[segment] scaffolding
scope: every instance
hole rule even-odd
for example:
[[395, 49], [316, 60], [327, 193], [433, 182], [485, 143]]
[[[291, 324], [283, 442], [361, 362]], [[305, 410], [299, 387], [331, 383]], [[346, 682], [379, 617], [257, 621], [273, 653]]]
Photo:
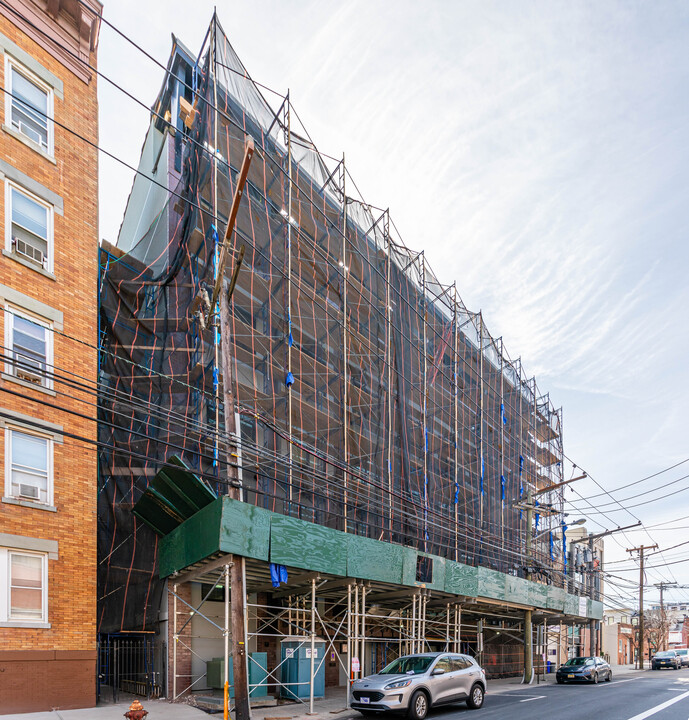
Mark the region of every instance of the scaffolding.
[[[461, 653], [478, 658], [489, 679], [522, 674], [524, 637], [523, 617], [519, 610], [489, 606], [418, 587], [401, 590], [395, 586], [348, 577], [327, 576], [290, 569], [288, 584], [275, 589], [267, 563], [247, 560], [244, 582], [246, 597], [246, 661], [250, 678], [252, 665], [261, 665], [262, 680], [249, 683], [249, 699], [268, 694], [308, 706], [311, 713], [317, 696], [316, 679], [329, 664], [329, 686], [342, 685], [348, 688], [353, 681], [381, 670], [396, 658], [410, 653], [433, 652]], [[218, 643], [224, 641], [224, 658], [232, 657], [227, 649], [231, 639], [229, 578], [230, 556], [217, 556], [169, 578], [168, 590], [173, 614], [171, 673], [169, 696], [173, 702], [194, 691], [201, 697], [211, 694], [206, 684], [205, 667], [194, 673], [180, 659], [184, 654], [199, 657], [195, 642], [208, 642], [208, 634], [184, 632], [194, 620], [212, 631]], [[532, 642], [536, 652], [535, 675], [538, 682], [546, 671], [546, 653], [553, 636], [562, 645], [564, 625], [553, 616], [542, 615], [534, 628]], [[307, 648], [306, 656], [311, 660], [308, 676], [299, 682], [285, 672], [286, 661], [301, 647]], [[195, 603], [181, 596], [178, 588], [188, 582], [200, 583], [202, 591]], [[257, 650], [266, 650], [267, 659], [259, 661], [254, 657]], [[208, 608], [215, 601], [225, 609], [209, 613]], [[283, 641], [290, 642], [290, 651], [279, 650]], [[352, 697], [345, 691], [343, 701], [347, 707]], [[215, 587], [221, 590], [221, 596], [211, 597]]]
[[[291, 517], [525, 578], [525, 534], [537, 535], [531, 560], [531, 576], [544, 583], [566, 587], [561, 488], [540, 498], [548, 508], [530, 529], [516, 504], [527, 492], [563, 481], [562, 414], [486, 326], [483, 315], [467, 310], [455, 285], [441, 284], [423, 253], [407, 249], [388, 213], [358, 198], [344, 158], [336, 162], [319, 153], [295, 111], [289, 92], [273, 110], [240, 61], [215, 16], [196, 60], [191, 64], [175, 49], [151, 119], [150, 137], [161, 143], [158, 158], [167, 156], [167, 202], [144, 211], [137, 200], [154, 181], [149, 167], [133, 190], [127, 210], [154, 218], [145, 233], [101, 248], [99, 439], [102, 445], [98, 493], [100, 632], [155, 628], [164, 585], [155, 574], [157, 538], [131, 515], [131, 509], [170, 454], [178, 454], [204, 480], [223, 494], [227, 487], [226, 447], [237, 469], [244, 501]], [[219, 249], [247, 136], [257, 147], [233, 238], [233, 252], [246, 251], [231, 305], [232, 383], [238, 434], [225, 431], [221, 406], [223, 382], [217, 324], [205, 324], [200, 298], [216, 281]], [[424, 647], [430, 634], [444, 638], [461, 621], [458, 608], [428, 606], [428, 597], [419, 590], [381, 624], [399, 623], [398, 651]], [[355, 608], [347, 612], [350, 645], [384, 647], [387, 640], [371, 634], [372, 617], [355, 609], [368, 602], [366, 586], [348, 586]]]

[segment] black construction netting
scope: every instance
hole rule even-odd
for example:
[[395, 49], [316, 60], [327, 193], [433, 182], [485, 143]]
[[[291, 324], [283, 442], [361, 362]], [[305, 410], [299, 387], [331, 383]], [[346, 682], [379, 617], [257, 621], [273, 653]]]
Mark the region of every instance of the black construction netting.
[[[126, 254], [101, 250], [100, 332], [99, 631], [155, 629], [162, 585], [156, 574], [157, 537], [131, 514], [132, 507], [167, 457], [177, 454], [220, 493], [227, 492], [219, 333], [214, 325], [204, 328], [197, 312], [200, 289], [214, 286], [219, 235], [222, 239], [248, 134], [257, 147], [232, 241], [234, 255], [241, 245], [247, 250], [231, 302], [232, 379], [239, 420], [244, 500], [273, 511], [376, 539], [399, 543], [465, 563], [524, 575], [525, 513], [516, 506], [528, 483], [539, 486], [562, 479], [561, 415], [486, 329], [481, 315], [467, 311], [454, 287], [439, 283], [423, 255], [406, 249], [384, 213], [347, 194], [348, 176], [343, 163], [326, 162], [304, 132], [297, 132], [289, 98], [275, 113], [251, 79], [215, 20], [198, 61], [184, 76], [183, 93], [197, 108], [191, 131], [179, 124], [168, 152], [181, 154], [181, 173], [172, 168], [162, 180], [169, 192], [148, 228]], [[544, 580], [562, 585], [563, 553], [542, 517], [535, 552], [536, 570]], [[181, 81], [170, 72], [165, 85]]]

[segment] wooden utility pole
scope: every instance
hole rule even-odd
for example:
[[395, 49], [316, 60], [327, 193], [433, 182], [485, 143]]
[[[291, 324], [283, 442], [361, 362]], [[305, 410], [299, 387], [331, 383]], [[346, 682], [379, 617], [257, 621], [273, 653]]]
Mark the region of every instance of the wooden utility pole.
[[661, 633], [661, 650], [667, 650], [667, 641], [669, 629], [664, 604], [664, 591], [666, 588], [677, 589], [683, 589], [689, 587], [686, 585], [678, 585], [677, 582], [665, 582], [663, 581], [654, 585], [654, 586], [659, 588], [660, 592]]
[[[232, 360], [230, 332], [229, 297], [235, 285], [243, 254], [242, 246], [228, 290], [224, 285], [225, 267], [235, 223], [254, 150], [253, 140], [248, 138], [245, 147], [245, 154], [238, 178], [217, 270], [217, 276], [210, 307], [209, 316], [214, 312], [216, 300], [219, 300], [219, 316], [221, 343], [225, 432], [228, 438], [226, 446], [226, 475], [228, 483], [227, 494], [234, 499], [243, 500], [237, 464], [237, 453], [233, 451], [233, 439], [237, 437], [232, 375]], [[233, 674], [233, 680], [236, 720], [249, 720], [250, 716], [246, 637], [245, 557], [233, 554], [230, 559], [230, 586]], [[227, 720], [228, 692], [228, 663], [226, 659], [225, 666], [225, 720]]]
[[644, 612], [643, 599], [644, 577], [644, 554], [645, 550], [650, 550], [657, 549], [659, 545], [655, 544], [651, 546], [646, 546], [642, 545], [638, 547], [626, 550], [630, 553], [639, 552], [640, 566], [639, 593], [639, 642], [638, 647], [639, 665], [639, 669], [644, 669]]
[[[533, 672], [532, 622], [532, 611], [529, 609], [524, 611], [524, 678], [523, 682], [531, 684]], [[526, 514], [526, 579], [531, 581], [532, 545], [532, 532], [533, 512], [534, 506], [532, 489], [527, 489]]]

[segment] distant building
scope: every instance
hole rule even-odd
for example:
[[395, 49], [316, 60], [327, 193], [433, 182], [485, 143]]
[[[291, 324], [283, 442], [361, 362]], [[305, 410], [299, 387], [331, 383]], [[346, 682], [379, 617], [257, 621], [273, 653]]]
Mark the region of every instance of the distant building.
[[0, 714], [93, 706], [95, 699], [96, 635], [96, 437], [98, 189], [97, 164], [98, 116], [95, 66], [101, 4], [96, 0], [62, 1], [10, 0], [0, 6], [0, 48], [4, 89], [0, 138], [0, 176], [3, 186], [4, 242], [0, 259], [0, 322], [4, 345], [0, 390], [0, 451], [4, 468], [0, 508]]
[[[682, 613], [689, 614], [689, 602], [668, 602], [664, 604], [664, 608], [667, 613]], [[661, 608], [660, 604], [651, 604], [650, 609], [658, 612]]]
[[605, 610], [602, 628], [602, 642], [603, 654], [608, 658], [611, 665], [625, 665], [635, 663], [635, 652], [636, 645], [635, 634], [636, 630], [631, 621], [634, 612], [630, 607], [612, 610]]

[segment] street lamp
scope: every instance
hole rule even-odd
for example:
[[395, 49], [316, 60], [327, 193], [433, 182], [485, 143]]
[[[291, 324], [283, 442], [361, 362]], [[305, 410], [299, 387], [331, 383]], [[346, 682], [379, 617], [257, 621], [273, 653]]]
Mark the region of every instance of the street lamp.
[[[586, 523], [586, 518], [581, 518], [574, 521], [563, 523], [568, 528], [573, 526], [582, 525]], [[549, 532], [556, 530], [558, 528], [548, 528], [534, 536], [534, 540], [536, 540], [543, 535]]]

